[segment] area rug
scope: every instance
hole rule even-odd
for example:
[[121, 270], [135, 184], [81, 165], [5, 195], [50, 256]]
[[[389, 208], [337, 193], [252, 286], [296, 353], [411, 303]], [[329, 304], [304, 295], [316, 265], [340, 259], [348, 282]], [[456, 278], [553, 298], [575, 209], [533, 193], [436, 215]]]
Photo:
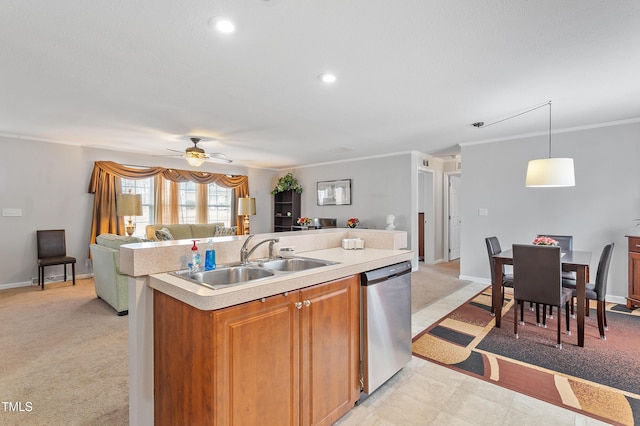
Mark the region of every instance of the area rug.
[[571, 320], [572, 335], [562, 334], [563, 349], [556, 349], [557, 311], [555, 317], [547, 319], [547, 328], [537, 327], [535, 323], [535, 312], [525, 309], [525, 326], [518, 325], [519, 339], [513, 335], [513, 303], [508, 292], [506, 296], [501, 328], [496, 328], [494, 318], [490, 315], [491, 291], [489, 287], [415, 337], [413, 341], [413, 355], [515, 391], [613, 424], [631, 425], [640, 423], [640, 310], [630, 311], [624, 305], [607, 304], [607, 319], [609, 330], [605, 331], [606, 340], [600, 340], [597, 324], [595, 305], [590, 309], [590, 314], [585, 320], [585, 347], [577, 347], [577, 326], [575, 318]]

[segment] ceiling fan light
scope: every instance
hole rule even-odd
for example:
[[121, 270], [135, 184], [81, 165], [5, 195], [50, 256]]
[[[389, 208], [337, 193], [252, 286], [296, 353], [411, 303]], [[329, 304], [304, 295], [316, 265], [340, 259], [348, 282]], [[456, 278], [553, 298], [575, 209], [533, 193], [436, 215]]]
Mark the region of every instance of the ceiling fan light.
[[205, 160], [206, 159], [198, 156], [186, 156], [186, 160], [190, 166], [197, 167], [201, 166], [204, 162]]
[[575, 185], [574, 162], [572, 158], [545, 158], [529, 161], [526, 176], [526, 187], [571, 187]]

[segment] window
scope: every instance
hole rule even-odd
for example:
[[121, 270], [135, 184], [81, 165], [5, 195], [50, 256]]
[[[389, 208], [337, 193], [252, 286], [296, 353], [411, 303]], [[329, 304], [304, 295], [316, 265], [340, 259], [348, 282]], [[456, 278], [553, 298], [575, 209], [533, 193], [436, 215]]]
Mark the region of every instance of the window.
[[[202, 214], [206, 214], [206, 223], [222, 222], [227, 226], [235, 225], [232, 218], [234, 190], [213, 184], [208, 184], [206, 190], [198, 194], [198, 185], [193, 182], [180, 182], [178, 186], [178, 223], [198, 223], [198, 215], [199, 195], [207, 205]], [[138, 180], [121, 178], [121, 189], [124, 194], [130, 192], [142, 195], [143, 215], [134, 218], [136, 225], [135, 236], [145, 237], [146, 225], [155, 223], [154, 210], [154, 178], [147, 178]]]
[[139, 179], [138, 180], [122, 178], [121, 181], [121, 187], [122, 193], [129, 193], [140, 194], [142, 197], [142, 216], [138, 216], [134, 217], [134, 222], [136, 225], [134, 236], [146, 238], [146, 226], [154, 222], [153, 195], [153, 178]]
[[208, 184], [208, 201], [207, 205], [208, 217], [208, 222], [224, 222], [226, 227], [236, 225], [231, 223], [232, 213], [232, 204], [234, 191], [231, 189], [221, 187], [215, 184]]
[[196, 224], [196, 208], [197, 202], [196, 184], [193, 182], [187, 181], [189, 182], [182, 182], [178, 184], [179, 190], [179, 195], [178, 199], [179, 207], [179, 223]]

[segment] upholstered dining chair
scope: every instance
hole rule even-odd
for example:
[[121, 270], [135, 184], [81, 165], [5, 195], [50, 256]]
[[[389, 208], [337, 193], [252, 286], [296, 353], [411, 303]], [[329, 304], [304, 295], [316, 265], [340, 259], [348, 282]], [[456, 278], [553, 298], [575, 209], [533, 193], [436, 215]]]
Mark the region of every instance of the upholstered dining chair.
[[[492, 283], [495, 277], [495, 261], [493, 256], [498, 254], [502, 252], [502, 250], [498, 238], [494, 236], [485, 238], [489, 261]], [[502, 299], [504, 305], [504, 287], [513, 287], [513, 275], [509, 274], [506, 274], [503, 266], [502, 277]], [[491, 306], [491, 313], [495, 313], [494, 312], [495, 307]]]
[[[613, 242], [606, 245], [602, 251], [597, 270], [595, 283], [590, 283], [586, 284], [586, 303], [585, 312], [589, 312], [590, 300], [597, 300], [597, 317], [600, 336], [601, 340], [607, 340], [604, 331], [608, 329], [606, 319], [605, 298], [606, 294], [609, 268], [614, 244]], [[573, 300], [576, 296], [577, 292], [575, 283], [572, 289], [572, 307], [573, 305]]]
[[[548, 237], [558, 241], [558, 245], [562, 252], [568, 252], [573, 251], [573, 236], [567, 235], [537, 234], [537, 237]], [[576, 273], [573, 271], [562, 271], [562, 278], [563, 286], [570, 288], [575, 288], [576, 282]], [[550, 308], [549, 315], [550, 318], [553, 318], [553, 308]], [[573, 315], [573, 304], [571, 307], [571, 315]]]
[[[518, 307], [522, 308], [522, 302], [527, 301], [542, 305], [557, 306], [560, 311], [564, 304], [566, 312], [566, 332], [570, 335], [569, 304], [572, 294], [572, 290], [563, 287], [561, 277], [561, 251], [560, 247], [528, 245], [513, 245], [514, 289], [514, 334], [518, 339]], [[558, 315], [557, 342], [556, 347], [562, 349], [561, 336], [561, 315]], [[522, 320], [522, 311], [520, 323], [524, 324]]]
[[[537, 234], [537, 237], [548, 237], [558, 241], [558, 245], [562, 252], [568, 252], [573, 251], [573, 236], [565, 235]], [[575, 287], [576, 274], [572, 271], [563, 271], [562, 276], [563, 280], [573, 280], [573, 286]], [[572, 284], [569, 281], [568, 284]]]
[[76, 257], [67, 256], [66, 251], [66, 243], [65, 230], [37, 230], [37, 247], [38, 265], [39, 269], [38, 274], [38, 283], [44, 291], [44, 271], [46, 266], [63, 265], [64, 271], [64, 281], [67, 282], [67, 270], [66, 265], [71, 263], [72, 269], [72, 277], [73, 285], [75, 285], [75, 269]]

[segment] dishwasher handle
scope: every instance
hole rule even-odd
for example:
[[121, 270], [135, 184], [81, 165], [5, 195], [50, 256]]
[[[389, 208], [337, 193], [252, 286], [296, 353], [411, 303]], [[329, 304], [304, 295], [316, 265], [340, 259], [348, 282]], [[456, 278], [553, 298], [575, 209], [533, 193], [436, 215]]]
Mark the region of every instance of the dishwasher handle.
[[392, 265], [363, 273], [361, 279], [361, 286], [367, 286], [373, 285], [410, 273], [411, 271], [411, 263], [407, 261], [397, 264]]

